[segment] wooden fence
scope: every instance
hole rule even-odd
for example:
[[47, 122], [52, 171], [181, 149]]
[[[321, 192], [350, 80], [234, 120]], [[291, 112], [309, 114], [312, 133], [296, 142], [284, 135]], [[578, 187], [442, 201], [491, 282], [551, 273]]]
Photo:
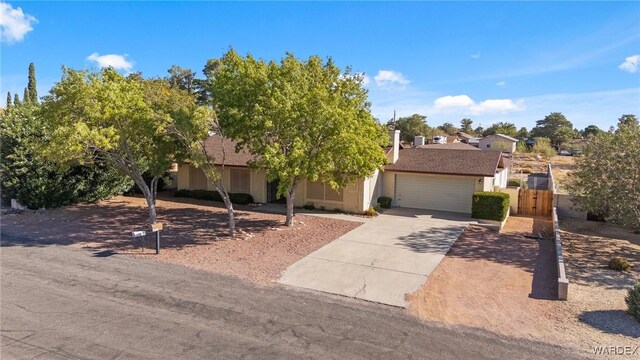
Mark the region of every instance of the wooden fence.
[[522, 216], [534, 216], [549, 217], [552, 215], [553, 199], [553, 191], [547, 190], [537, 190], [520, 188], [518, 196], [518, 214]]

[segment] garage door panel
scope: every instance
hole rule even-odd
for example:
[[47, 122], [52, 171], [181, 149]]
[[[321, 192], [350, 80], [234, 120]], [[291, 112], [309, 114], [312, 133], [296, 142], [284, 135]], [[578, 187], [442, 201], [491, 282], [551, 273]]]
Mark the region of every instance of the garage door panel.
[[449, 176], [427, 176], [403, 174], [398, 174], [396, 177], [396, 204], [401, 207], [417, 208], [444, 211], [467, 213], [471, 213], [471, 204], [473, 192], [475, 191], [475, 179], [469, 178]]

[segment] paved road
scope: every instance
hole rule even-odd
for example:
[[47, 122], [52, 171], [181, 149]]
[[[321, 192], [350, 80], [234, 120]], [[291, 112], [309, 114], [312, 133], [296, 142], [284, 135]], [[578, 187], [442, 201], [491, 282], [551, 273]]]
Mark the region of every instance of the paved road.
[[462, 214], [403, 208], [392, 208], [367, 222], [291, 265], [279, 280], [280, 283], [367, 300], [400, 307], [406, 307], [405, 294], [414, 292], [424, 283], [472, 219]]
[[122, 256], [106, 256], [60, 246], [25, 243], [20, 239], [4, 236], [1, 252], [1, 359], [143, 359], [299, 359], [303, 358], [342, 359], [412, 359], [423, 358], [446, 359], [517, 359], [572, 358], [559, 348], [530, 342], [511, 340], [480, 331], [443, 327], [418, 321], [393, 308], [289, 288], [274, 287], [260, 288], [226, 277], [144, 259], [135, 259]]

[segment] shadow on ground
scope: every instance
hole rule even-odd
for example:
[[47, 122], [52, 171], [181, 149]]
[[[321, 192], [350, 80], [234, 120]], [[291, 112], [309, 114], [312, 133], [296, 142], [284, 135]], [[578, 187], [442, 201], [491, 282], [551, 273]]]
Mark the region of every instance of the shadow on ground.
[[579, 317], [579, 320], [597, 329], [606, 333], [622, 335], [636, 338], [640, 338], [640, 326], [634, 318], [622, 310], [602, 310], [598, 311], [590, 311], [582, 313]]

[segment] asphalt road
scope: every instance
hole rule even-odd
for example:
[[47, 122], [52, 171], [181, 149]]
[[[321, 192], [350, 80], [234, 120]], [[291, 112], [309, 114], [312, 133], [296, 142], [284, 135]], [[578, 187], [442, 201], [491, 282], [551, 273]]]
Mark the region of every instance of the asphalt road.
[[3, 235], [0, 258], [1, 278], [1, 359], [8, 359], [283, 359], [317, 358], [322, 359], [518, 359], [573, 358], [577, 356], [560, 348], [533, 342], [505, 338], [486, 332], [462, 328], [449, 328], [419, 321], [404, 314], [402, 310], [375, 304], [283, 287], [257, 287], [232, 278], [153, 261], [105, 253], [98, 254], [56, 245], [38, 244]]

